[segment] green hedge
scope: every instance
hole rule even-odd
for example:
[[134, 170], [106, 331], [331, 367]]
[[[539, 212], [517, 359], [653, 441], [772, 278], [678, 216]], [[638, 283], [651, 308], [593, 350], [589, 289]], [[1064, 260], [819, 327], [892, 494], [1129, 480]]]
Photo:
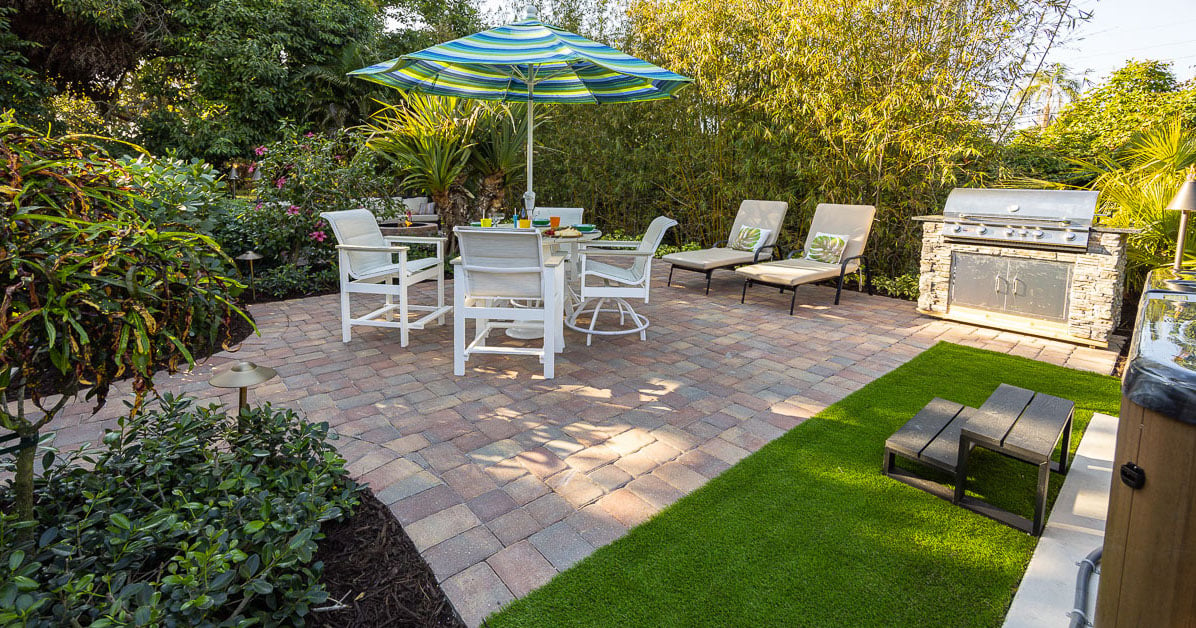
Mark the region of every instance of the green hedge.
[[328, 596], [319, 583], [322, 564], [312, 562], [322, 522], [344, 518], [358, 505], [358, 486], [346, 476], [343, 460], [329, 441], [329, 425], [308, 423], [289, 410], [256, 407], [233, 419], [215, 406], [196, 407], [190, 399], [164, 397], [158, 408], [121, 421], [119, 430], [105, 433], [102, 448], [85, 450], [57, 460], [51, 450], [43, 461], [48, 468], [36, 485], [38, 526], [32, 540], [21, 540], [22, 524], [11, 513], [11, 491], [0, 490], [0, 625], [53, 626], [163, 625], [167, 626], [294, 625]]

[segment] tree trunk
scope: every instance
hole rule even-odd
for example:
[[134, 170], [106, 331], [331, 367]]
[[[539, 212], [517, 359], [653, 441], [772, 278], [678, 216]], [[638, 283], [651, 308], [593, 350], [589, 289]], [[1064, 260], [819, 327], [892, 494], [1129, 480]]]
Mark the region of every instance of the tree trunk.
[[[36, 444], [19, 450], [17, 456], [15, 474], [13, 485], [16, 511], [20, 521], [34, 521], [33, 502], [34, 463], [37, 450]], [[31, 527], [20, 531], [20, 537], [26, 539], [33, 539], [35, 528]], [[29, 434], [18, 432], [23, 439], [29, 437]], [[32, 435], [35, 444], [37, 441], [37, 435], [34, 431]]]

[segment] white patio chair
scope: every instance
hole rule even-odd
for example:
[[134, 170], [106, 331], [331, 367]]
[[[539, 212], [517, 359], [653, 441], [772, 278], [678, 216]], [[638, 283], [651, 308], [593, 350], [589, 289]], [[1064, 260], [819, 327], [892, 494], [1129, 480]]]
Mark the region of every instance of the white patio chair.
[[[581, 303], [566, 320], [564, 324], [572, 329], [587, 334], [587, 347], [591, 344], [593, 335], [619, 335], [639, 332], [641, 340], [645, 340], [649, 319], [634, 311], [627, 298], [642, 298], [644, 303], [649, 303], [652, 260], [667, 230], [679, 223], [671, 218], [660, 216], [653, 220], [641, 241], [594, 241], [582, 243], [579, 252], [581, 270], [578, 294]], [[619, 329], [596, 329], [597, 319], [602, 312], [619, 313]], [[632, 259], [630, 267], [617, 266], [592, 259], [595, 257]], [[585, 328], [578, 326], [577, 321], [580, 316], [589, 316], [589, 324]], [[602, 307], [608, 300], [616, 304], [614, 309]], [[624, 328], [627, 318], [631, 319], [633, 327]]]
[[[447, 238], [406, 236], [384, 237], [373, 214], [366, 209], [322, 213], [321, 217], [329, 223], [338, 242], [338, 262], [340, 279], [342, 340], [347, 344], [351, 339], [351, 327], [355, 325], [400, 328], [400, 347], [408, 346], [410, 329], [422, 329], [433, 319], [442, 324], [451, 307], [444, 304], [444, 248]], [[409, 305], [408, 288], [421, 281], [437, 280], [437, 300], [435, 306]], [[385, 295], [385, 305], [355, 319], [350, 312], [350, 296], [354, 293]], [[407, 260], [408, 247], [402, 244], [434, 244], [436, 256], [415, 260]], [[428, 312], [416, 320], [410, 320], [409, 312]], [[397, 313], [397, 320], [390, 319]]]
[[[474, 354], [502, 354], [535, 355], [542, 361], [544, 378], [553, 379], [555, 354], [563, 348], [562, 321], [563, 268], [559, 257], [546, 258], [539, 231], [496, 228], [454, 227], [461, 256], [456, 266], [454, 284], [454, 373], [459, 376], [465, 374], [465, 362]], [[488, 346], [485, 341], [493, 330], [527, 325], [528, 321], [543, 326], [543, 347]], [[466, 343], [466, 319], [476, 320], [475, 333], [471, 341]]]
[[561, 226], [569, 226], [583, 223], [583, 218], [584, 208], [548, 207], [537, 207], [532, 210], [532, 220], [549, 219], [553, 216], [559, 216]]

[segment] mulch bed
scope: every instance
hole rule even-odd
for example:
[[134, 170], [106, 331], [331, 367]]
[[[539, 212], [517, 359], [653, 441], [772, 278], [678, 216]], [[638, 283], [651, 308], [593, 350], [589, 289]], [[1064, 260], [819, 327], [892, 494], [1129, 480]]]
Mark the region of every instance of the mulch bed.
[[323, 528], [326, 538], [320, 541], [314, 559], [325, 563], [321, 582], [330, 595], [329, 604], [340, 602], [348, 609], [310, 614], [309, 625], [329, 628], [401, 626], [461, 628], [465, 626], [438, 585], [434, 575], [389, 509], [366, 489], [361, 495], [361, 505], [353, 516], [343, 521], [326, 523]]

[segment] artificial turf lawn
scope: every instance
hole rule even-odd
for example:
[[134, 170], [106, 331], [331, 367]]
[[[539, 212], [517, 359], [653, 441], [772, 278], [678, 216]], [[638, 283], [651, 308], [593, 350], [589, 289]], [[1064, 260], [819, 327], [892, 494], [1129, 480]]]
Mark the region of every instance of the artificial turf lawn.
[[[1094, 411], [1117, 415], [1119, 399], [1118, 379], [942, 342], [788, 432], [653, 518], [489, 619], [490, 626], [863, 626], [999, 626], [1038, 540], [882, 475], [883, 441], [935, 396], [978, 407], [1001, 382], [1071, 399], [1077, 404], [1073, 450]], [[978, 495], [1024, 514], [1031, 514], [1036, 468], [995, 454], [974, 456]], [[1053, 473], [1051, 504], [1063, 479]]]

